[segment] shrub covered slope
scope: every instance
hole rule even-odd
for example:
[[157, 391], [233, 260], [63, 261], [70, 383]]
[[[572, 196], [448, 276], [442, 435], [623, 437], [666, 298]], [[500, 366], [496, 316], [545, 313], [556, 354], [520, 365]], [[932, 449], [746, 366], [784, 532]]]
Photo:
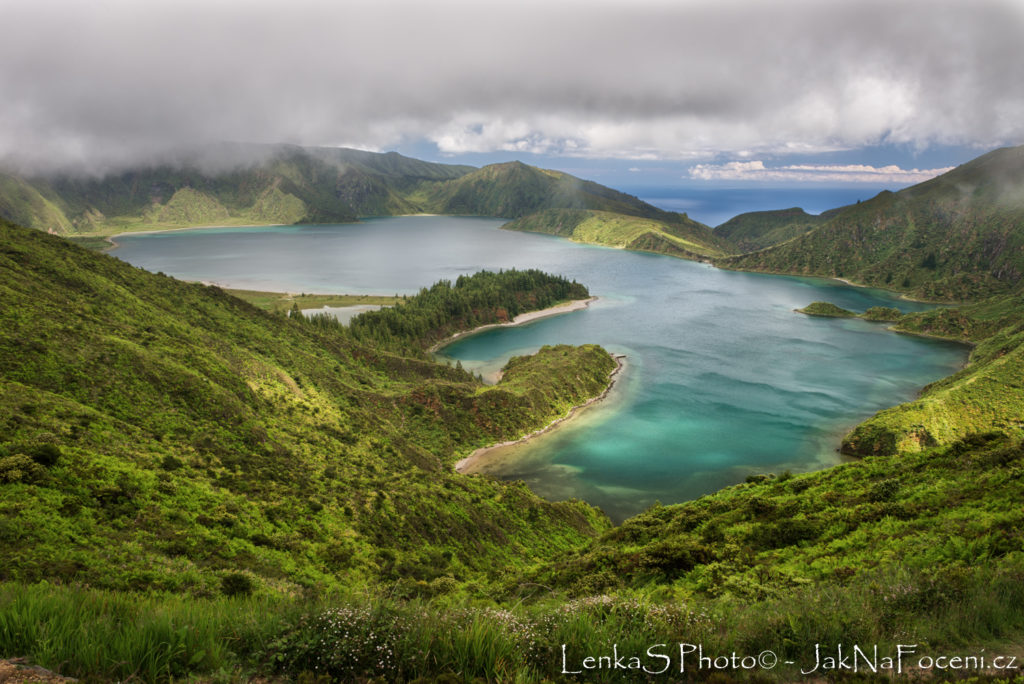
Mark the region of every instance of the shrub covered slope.
[[873, 199], [843, 208], [827, 221], [803, 235], [760, 251], [719, 261], [722, 266], [739, 269], [840, 277], [864, 284], [893, 289], [932, 300], [949, 301], [970, 300], [1017, 291], [1024, 276], [1024, 147], [998, 149], [929, 181], [895, 192], [883, 192]]
[[[0, 568], [3, 580], [66, 579], [120, 589], [164, 589], [202, 594], [255, 586], [277, 591], [406, 580], [422, 591], [440, 591], [448, 581], [494, 576], [509, 567], [561, 553], [608, 526], [602, 514], [581, 503], [547, 504], [519, 485], [454, 475], [450, 467], [460, 453], [533, 430], [603, 390], [615, 362], [597, 346], [547, 348], [517, 365], [547, 383], [517, 383], [511, 371], [507, 381], [487, 388], [463, 371], [415, 358], [424, 342], [407, 336], [407, 354], [368, 347], [341, 328], [264, 312], [217, 289], [153, 275], [39, 232], [4, 224], [0, 229], [0, 384], [0, 541], [6, 561]], [[465, 279], [455, 291], [521, 276], [513, 273]], [[581, 289], [554, 277], [531, 274], [537, 285]]]

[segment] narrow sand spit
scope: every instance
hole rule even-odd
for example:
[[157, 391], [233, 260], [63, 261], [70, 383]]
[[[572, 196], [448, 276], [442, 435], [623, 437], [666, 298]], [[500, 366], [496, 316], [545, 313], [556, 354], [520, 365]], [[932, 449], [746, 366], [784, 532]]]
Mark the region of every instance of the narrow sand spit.
[[616, 367], [609, 375], [609, 384], [601, 394], [573, 407], [563, 416], [556, 419], [544, 427], [515, 440], [503, 442], [478, 449], [465, 458], [457, 462], [454, 467], [456, 472], [463, 473], [472, 465], [479, 461], [489, 453], [497, 449], [517, 444], [525, 443], [532, 439], [549, 431], [577, 415], [584, 409], [606, 398], [616, 383], [621, 372], [624, 368], [626, 356], [619, 354], [612, 354], [616, 362]]

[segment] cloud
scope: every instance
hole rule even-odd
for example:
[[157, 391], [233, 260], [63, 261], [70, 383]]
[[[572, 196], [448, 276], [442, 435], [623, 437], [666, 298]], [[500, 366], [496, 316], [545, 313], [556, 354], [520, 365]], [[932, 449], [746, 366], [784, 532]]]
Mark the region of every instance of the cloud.
[[898, 185], [908, 185], [925, 181], [952, 170], [952, 167], [929, 169], [904, 169], [894, 165], [879, 167], [858, 164], [850, 165], [825, 165], [803, 164], [768, 167], [761, 161], [731, 162], [720, 164], [697, 164], [689, 170], [688, 174], [691, 179], [715, 181], [796, 182], [863, 183]]
[[345, 142], [380, 150], [427, 139], [447, 154], [504, 150], [584, 157], [715, 161], [725, 155], [758, 158], [894, 143], [923, 148], [936, 144], [994, 145], [1024, 141], [1024, 50], [1020, 50], [1024, 14], [1016, 0], [814, 0], [638, 0], [633, 2], [562, 0], [499, 0], [492, 2], [385, 0], [376, 1], [106, 0], [5, 0], [0, 11], [7, 32], [0, 44], [0, 156], [38, 165], [127, 163], [184, 145], [226, 140], [331, 145]]

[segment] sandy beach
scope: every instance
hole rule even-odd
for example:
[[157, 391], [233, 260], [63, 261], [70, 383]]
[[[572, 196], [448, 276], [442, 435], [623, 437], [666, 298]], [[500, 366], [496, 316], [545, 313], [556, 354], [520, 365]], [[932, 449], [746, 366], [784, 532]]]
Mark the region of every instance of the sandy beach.
[[574, 417], [587, 408], [606, 398], [616, 383], [620, 374], [625, 367], [626, 356], [621, 354], [612, 354], [616, 362], [616, 367], [609, 375], [609, 384], [601, 394], [569, 409], [565, 415], [557, 418], [547, 425], [518, 439], [499, 443], [478, 449], [456, 463], [454, 467], [456, 472], [463, 473], [472, 465], [478, 462], [491, 452], [504, 447], [525, 443], [532, 439], [545, 433]]
[[[891, 289], [874, 285], [870, 285], [857, 283], [841, 277], [833, 276], [829, 278], [841, 282], [852, 287], [881, 290], [890, 293], [899, 295], [900, 299], [907, 301], [922, 303], [941, 304], [944, 303], [923, 299], [915, 298]], [[946, 303], [945, 304], [954, 305], [957, 303]], [[783, 273], [782, 275], [787, 275]]]
[[573, 301], [541, 310], [524, 313], [517, 316], [511, 321], [503, 323], [487, 324], [470, 330], [457, 333], [437, 343], [429, 348], [428, 352], [432, 353], [437, 351], [457, 340], [491, 328], [512, 326], [524, 324], [534, 320], [567, 313], [587, 308], [592, 302], [599, 300], [595, 295], [586, 299]]

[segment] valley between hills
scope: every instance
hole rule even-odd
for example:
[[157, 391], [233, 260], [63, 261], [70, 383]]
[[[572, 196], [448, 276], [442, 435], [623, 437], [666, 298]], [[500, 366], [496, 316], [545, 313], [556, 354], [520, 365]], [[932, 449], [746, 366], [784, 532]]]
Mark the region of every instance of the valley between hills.
[[[1024, 148], [998, 149], [925, 183], [813, 217], [798, 209], [745, 214], [714, 229], [595, 183], [514, 162], [477, 169], [349, 150], [230, 146], [225, 167], [204, 156], [102, 178], [0, 176], [0, 549], [0, 657], [18, 656], [84, 680], [556, 681], [581, 657], [616, 649], [648, 660], [651, 644], [693, 643], [716, 653], [772, 651], [795, 664], [757, 675], [792, 681], [819, 643], [917, 644], [920, 654], [962, 650], [1016, 653], [1024, 628], [1024, 349]], [[712, 262], [720, 268], [840, 278], [950, 305], [924, 313], [846, 312], [828, 303], [808, 303], [808, 315], [863, 316], [904, 333], [933, 335], [974, 345], [966, 368], [925, 388], [916, 400], [879, 412], [843, 438], [846, 464], [810, 474], [766, 473], [695, 501], [654, 507], [617, 525], [584, 501], [547, 502], [520, 484], [456, 474], [452, 465], [475, 449], [530, 433], [604, 391], [617, 363], [598, 345], [552, 346], [508, 362], [500, 382], [489, 387], [463, 369], [430, 362], [426, 350], [456, 333], [591, 295], [585, 285], [536, 271], [483, 272], [440, 283], [344, 326], [326, 316], [287, 315], [279, 299], [261, 293], [241, 299], [221, 289], [153, 274], [74, 244], [128, 231], [204, 225], [330, 223], [415, 212], [509, 218], [506, 228], [552, 234], [583, 242]], [[594, 671], [587, 681], [622, 681], [622, 672]], [[638, 682], [656, 677], [636, 668], [625, 675]]]

